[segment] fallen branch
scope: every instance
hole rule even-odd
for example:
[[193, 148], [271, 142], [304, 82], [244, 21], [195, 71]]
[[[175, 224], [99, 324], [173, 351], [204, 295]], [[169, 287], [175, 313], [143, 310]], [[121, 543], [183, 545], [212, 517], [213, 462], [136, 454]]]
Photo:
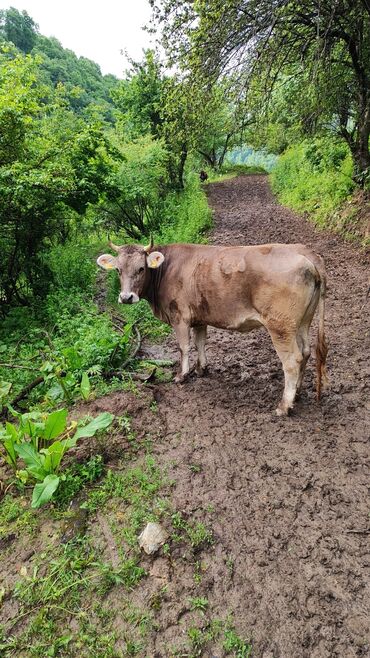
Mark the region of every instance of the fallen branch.
[[[44, 382], [44, 376], [39, 376], [34, 380], [24, 387], [16, 397], [10, 402], [10, 406], [13, 407], [15, 406], [23, 399], [36, 387], [40, 384]], [[1, 416], [6, 419], [9, 413], [8, 409], [4, 408], [2, 412]]]
[[29, 366], [24, 366], [16, 364], [0, 363], [0, 367], [8, 368], [13, 369], [17, 369], [35, 371], [39, 371], [39, 369]]

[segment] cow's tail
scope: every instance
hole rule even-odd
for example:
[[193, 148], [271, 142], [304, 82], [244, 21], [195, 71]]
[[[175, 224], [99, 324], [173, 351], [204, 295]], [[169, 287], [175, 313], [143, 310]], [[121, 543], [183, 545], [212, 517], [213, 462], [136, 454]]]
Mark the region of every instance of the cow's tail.
[[328, 351], [328, 347], [325, 335], [324, 321], [325, 317], [326, 280], [325, 271], [319, 272], [320, 276], [320, 292], [318, 310], [319, 308], [319, 317], [318, 332], [316, 350], [316, 368], [317, 372], [316, 393], [317, 400], [319, 400], [321, 396], [322, 386], [326, 386], [328, 384], [328, 380], [326, 368], [326, 360]]

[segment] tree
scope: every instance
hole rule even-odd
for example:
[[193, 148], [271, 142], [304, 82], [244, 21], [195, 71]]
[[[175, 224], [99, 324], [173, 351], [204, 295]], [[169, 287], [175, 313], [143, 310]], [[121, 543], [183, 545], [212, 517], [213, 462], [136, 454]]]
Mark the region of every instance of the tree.
[[38, 26], [28, 14], [26, 11], [20, 12], [16, 9], [12, 7], [7, 10], [0, 10], [0, 35], [6, 40], [11, 42], [20, 50], [24, 53], [30, 53], [37, 40]]
[[[252, 0], [185, 0], [152, 0], [155, 20], [163, 29], [164, 39], [171, 62], [177, 61], [188, 70], [214, 80], [233, 74], [239, 78], [238, 94], [246, 94], [255, 78], [263, 80], [262, 102], [267, 102], [275, 85], [281, 81], [283, 75], [303, 76], [321, 92], [314, 107], [318, 122], [323, 128], [331, 112], [330, 124], [351, 148], [357, 180], [363, 181], [370, 167], [369, 137], [370, 133], [370, 5], [368, 0]], [[306, 113], [306, 99], [304, 94], [300, 104], [301, 118]]]
[[116, 167], [111, 173], [109, 184], [107, 185], [98, 210], [106, 231], [123, 232], [129, 237], [135, 240], [139, 240], [144, 236], [149, 237], [151, 233], [157, 231], [163, 218], [163, 209], [165, 197], [169, 190], [168, 167], [168, 153], [163, 143], [148, 136], [137, 138], [135, 142], [120, 144], [119, 139], [115, 139], [117, 146], [121, 151], [121, 163], [116, 158]]
[[0, 274], [0, 303], [3, 307], [15, 302], [22, 304], [28, 303], [34, 295], [40, 295], [46, 292], [50, 279], [44, 260], [44, 254], [53, 242], [64, 240], [77, 215], [82, 215], [88, 203], [97, 203], [111, 169], [107, 144], [101, 126], [86, 123], [69, 109], [60, 87], [56, 92], [41, 82], [38, 76], [38, 61], [29, 55], [25, 56], [7, 49], [0, 57], [0, 246], [2, 256]]
[[121, 127], [126, 136], [132, 139], [150, 133], [154, 139], [160, 137], [163, 120], [161, 113], [163, 98], [165, 79], [162, 66], [157, 55], [151, 50], [145, 50], [142, 62], [130, 61], [131, 69], [127, 71], [126, 78], [118, 84], [116, 88], [112, 90], [112, 98], [119, 112], [118, 116]]

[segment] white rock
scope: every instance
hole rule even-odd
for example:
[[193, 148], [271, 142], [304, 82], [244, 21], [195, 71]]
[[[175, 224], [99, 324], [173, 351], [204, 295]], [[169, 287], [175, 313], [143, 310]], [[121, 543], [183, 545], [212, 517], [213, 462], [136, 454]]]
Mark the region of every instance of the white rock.
[[148, 554], [152, 554], [159, 550], [159, 549], [165, 542], [168, 537], [168, 534], [161, 525], [157, 523], [149, 522], [144, 530], [138, 538], [139, 546]]

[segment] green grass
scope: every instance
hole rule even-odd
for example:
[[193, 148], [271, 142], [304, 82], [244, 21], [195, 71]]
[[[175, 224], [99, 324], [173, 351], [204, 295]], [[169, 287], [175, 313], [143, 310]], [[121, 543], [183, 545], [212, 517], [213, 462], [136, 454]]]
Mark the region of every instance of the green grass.
[[212, 217], [210, 209], [208, 205], [206, 196], [202, 188], [197, 174], [192, 174], [188, 176], [186, 188], [182, 192], [170, 194], [166, 201], [165, 215], [161, 230], [159, 235], [155, 237], [155, 241], [159, 243], [165, 244], [177, 242], [197, 243], [206, 241], [207, 233], [212, 228]]
[[32, 534], [35, 530], [37, 526], [37, 512], [29, 508], [29, 502], [26, 497], [18, 496], [6, 494], [0, 503], [0, 538], [6, 537], [13, 534], [19, 535], [24, 534]]
[[226, 620], [216, 619], [210, 619], [200, 628], [196, 626], [190, 627], [187, 632], [188, 645], [180, 649], [174, 647], [172, 656], [187, 656], [187, 658], [196, 658], [200, 656], [208, 655], [207, 648], [211, 643], [220, 643], [227, 656], [232, 656], [235, 658], [251, 658], [252, 646], [249, 640], [245, 640], [238, 635], [232, 622], [232, 618], [230, 615]]
[[213, 545], [214, 541], [212, 530], [207, 527], [203, 522], [196, 521], [192, 519], [186, 520], [183, 516], [181, 512], [176, 512], [171, 515], [171, 520], [174, 531], [171, 538], [175, 541], [185, 541], [189, 543], [193, 551], [197, 552], [205, 547]]
[[[142, 462], [119, 471], [109, 469], [99, 484], [90, 484], [90, 489], [85, 489], [85, 504], [94, 527], [94, 516], [97, 511], [103, 514], [115, 540], [118, 563], [114, 565], [100, 553], [99, 543], [91, 532], [64, 545], [52, 543], [42, 548], [32, 560], [32, 566], [17, 582], [11, 595], [19, 605], [19, 611], [10, 628], [0, 634], [0, 654], [7, 658], [23, 655], [28, 657], [35, 656], [112, 656], [134, 655], [142, 650], [145, 634], [151, 629], [152, 611], [135, 609], [125, 595], [119, 613], [128, 624], [125, 632], [126, 654], [115, 650], [116, 632], [114, 628], [114, 614], [110, 618], [109, 611], [104, 606], [96, 623], [90, 621], [97, 616], [97, 605], [102, 603], [112, 589], [120, 588], [127, 592], [135, 588], [147, 572], [140, 563], [141, 554], [136, 538], [149, 520], [159, 520], [167, 511], [168, 503], [159, 497], [159, 492], [164, 483], [163, 475], [151, 457], [147, 457]], [[39, 515], [24, 510], [22, 500], [7, 495], [0, 506], [0, 523], [10, 531], [23, 531], [32, 518], [33, 527], [41, 520]], [[70, 476], [73, 472], [85, 483], [99, 475], [99, 459], [79, 467], [75, 465], [67, 471]], [[67, 479], [68, 485], [61, 502], [62, 506], [75, 492], [70, 490], [71, 481]], [[73, 631], [68, 628], [71, 615], [75, 620]], [[129, 630], [134, 626], [139, 629], [139, 638]], [[63, 513], [55, 511], [54, 518], [63, 518]], [[16, 623], [22, 621], [20, 632]], [[15, 635], [12, 631], [13, 627], [18, 629]]]

